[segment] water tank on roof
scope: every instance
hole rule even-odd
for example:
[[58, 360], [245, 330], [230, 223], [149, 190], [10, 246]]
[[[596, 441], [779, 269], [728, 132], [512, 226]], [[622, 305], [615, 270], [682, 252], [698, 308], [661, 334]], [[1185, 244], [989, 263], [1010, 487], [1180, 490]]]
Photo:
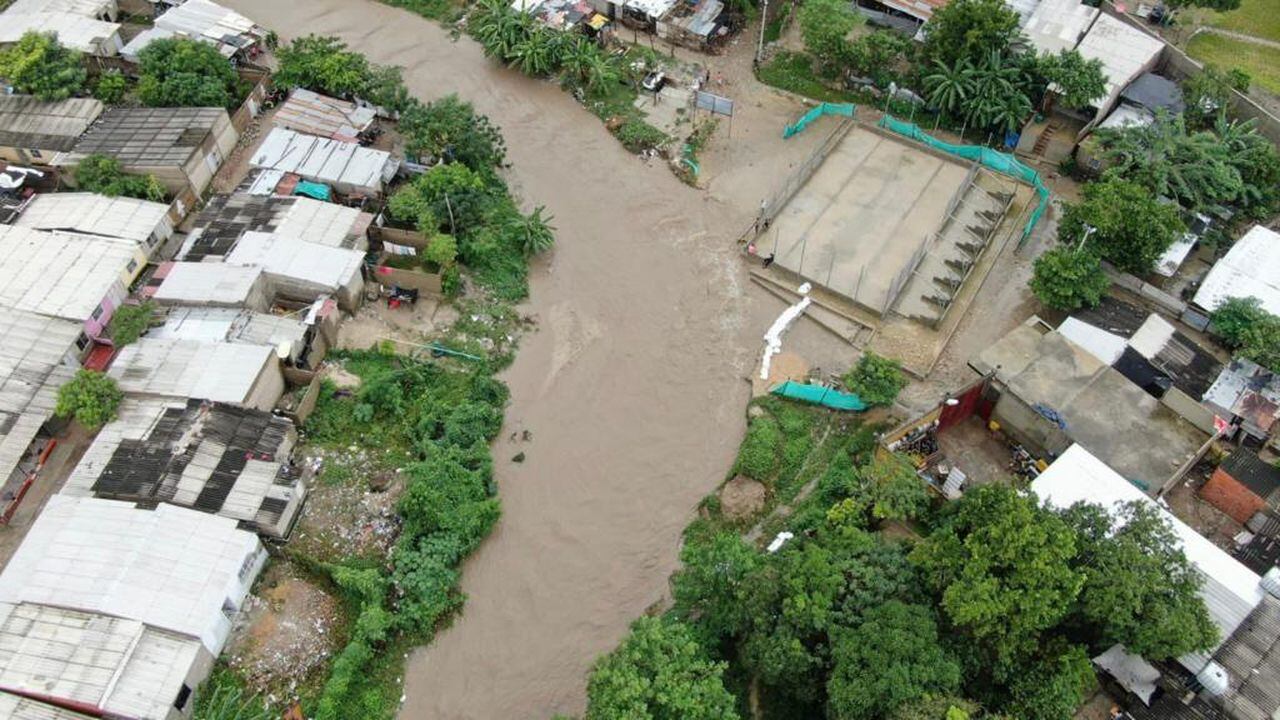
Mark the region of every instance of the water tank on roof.
[[1197, 681], [1202, 685], [1204, 694], [1211, 696], [1222, 696], [1229, 690], [1229, 680], [1226, 670], [1216, 662], [1210, 661], [1196, 676]]
[[1265, 590], [1274, 597], [1280, 598], [1280, 567], [1273, 567], [1264, 574], [1260, 583]]

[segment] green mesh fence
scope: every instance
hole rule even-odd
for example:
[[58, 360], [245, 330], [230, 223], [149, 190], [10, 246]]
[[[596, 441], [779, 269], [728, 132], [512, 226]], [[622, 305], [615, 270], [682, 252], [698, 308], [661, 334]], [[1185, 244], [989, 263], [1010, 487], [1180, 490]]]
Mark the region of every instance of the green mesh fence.
[[824, 102], [808, 111], [794, 123], [784, 127], [783, 135], [784, 139], [792, 137], [805, 129], [813, 122], [825, 115], [836, 115], [853, 118], [856, 107], [852, 104], [828, 103]]
[[1032, 185], [1039, 196], [1039, 201], [1023, 230], [1019, 245], [1027, 239], [1047, 210], [1050, 202], [1050, 191], [1043, 183], [1038, 173], [1018, 160], [1013, 155], [977, 145], [960, 145], [944, 142], [926, 133], [917, 125], [886, 115], [876, 124], [880, 127], [910, 138], [934, 148], [965, 159], [978, 162], [988, 168]]

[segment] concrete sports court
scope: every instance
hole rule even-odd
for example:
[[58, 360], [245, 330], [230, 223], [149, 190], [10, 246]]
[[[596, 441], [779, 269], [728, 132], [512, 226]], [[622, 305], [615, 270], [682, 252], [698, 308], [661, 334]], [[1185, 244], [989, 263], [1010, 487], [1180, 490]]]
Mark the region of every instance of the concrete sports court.
[[939, 236], [974, 189], [975, 169], [967, 164], [871, 128], [854, 125], [834, 146], [818, 166], [789, 199], [758, 242], [761, 254], [774, 253], [777, 265], [824, 286], [881, 315], [893, 308], [927, 253], [937, 249]]

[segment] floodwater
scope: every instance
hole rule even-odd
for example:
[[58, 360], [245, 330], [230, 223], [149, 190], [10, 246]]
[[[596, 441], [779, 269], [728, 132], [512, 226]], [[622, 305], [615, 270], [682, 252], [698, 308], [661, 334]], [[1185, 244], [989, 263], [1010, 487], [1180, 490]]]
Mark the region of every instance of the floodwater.
[[[456, 91], [499, 125], [509, 145], [510, 183], [527, 208], [544, 204], [554, 217], [558, 247], [534, 269], [529, 313], [539, 320], [505, 377], [513, 392], [505, 429], [494, 447], [504, 515], [496, 530], [464, 565], [462, 585], [469, 598], [461, 617], [408, 661], [403, 719], [546, 718], [557, 712], [579, 713], [585, 705], [585, 676], [596, 657], [614, 647], [632, 620], [665, 596], [667, 577], [676, 566], [679, 538], [699, 499], [723, 479], [741, 436], [747, 376], [759, 350], [763, 322], [747, 297], [745, 276], [732, 241], [749, 223], [758, 198], [730, 205], [682, 184], [656, 160], [652, 165], [625, 152], [598, 121], [553, 84], [527, 79], [488, 60], [471, 40], [453, 41], [437, 24], [367, 0], [221, 0], [285, 37], [313, 33], [337, 35], [375, 62], [403, 66], [410, 89], [425, 100]], [[520, 451], [528, 457], [521, 465], [510, 461]], [[528, 430], [531, 441], [509, 439]]]

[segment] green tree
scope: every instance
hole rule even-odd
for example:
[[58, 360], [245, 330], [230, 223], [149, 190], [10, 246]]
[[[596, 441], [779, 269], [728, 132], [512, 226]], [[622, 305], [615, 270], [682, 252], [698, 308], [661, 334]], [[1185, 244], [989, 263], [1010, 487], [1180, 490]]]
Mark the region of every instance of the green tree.
[[1096, 680], [1088, 654], [1082, 646], [1053, 641], [1034, 663], [1020, 671], [1009, 688], [1011, 699], [1006, 710], [1020, 720], [1066, 720], [1072, 718], [1081, 704], [1096, 685]]
[[117, 348], [126, 346], [136, 341], [150, 327], [155, 315], [155, 308], [154, 303], [148, 301], [138, 304], [127, 304], [117, 308], [112, 317], [108, 327], [110, 336], [113, 343]]
[[127, 90], [127, 80], [121, 72], [113, 69], [102, 73], [94, 84], [93, 89], [93, 96], [105, 104], [111, 105], [120, 103]]
[[976, 702], [957, 696], [935, 694], [922, 697], [904, 704], [888, 716], [888, 720], [977, 720], [981, 715], [981, 708]]
[[945, 63], [939, 59], [934, 59], [932, 71], [923, 78], [927, 102], [932, 107], [949, 114], [957, 114], [961, 112], [970, 93], [972, 84], [972, 77], [975, 71], [967, 58], [962, 58], [950, 64]]
[[1113, 518], [1112, 511], [1094, 504], [1077, 504], [1063, 513], [1064, 520], [1075, 530], [1079, 552], [1072, 563], [1085, 577], [1077, 611], [1083, 624], [1097, 629], [1097, 646], [1121, 643], [1130, 651], [1150, 660], [1161, 660], [1210, 649], [1216, 644], [1219, 635], [1200, 596], [1202, 579], [1188, 561], [1172, 528], [1150, 504], [1130, 503], [1116, 509], [1118, 517]]
[[939, 526], [914, 548], [909, 558], [938, 598], [943, 612], [951, 624], [989, 658], [996, 671], [1007, 670], [1039, 644], [1041, 633], [1058, 625], [1071, 612], [1085, 577], [1070, 565], [1077, 552], [1074, 532], [1061, 518], [1039, 507], [1034, 499], [1005, 486], [985, 485], [970, 491], [946, 508]]
[[883, 717], [905, 703], [929, 693], [948, 693], [957, 690], [961, 681], [960, 666], [940, 647], [936, 623], [930, 609], [893, 600], [870, 610], [856, 628], [837, 636], [833, 650], [834, 667], [828, 685], [828, 716], [834, 720], [870, 720]]
[[499, 132], [485, 116], [476, 113], [471, 104], [461, 100], [455, 95], [449, 95], [430, 103], [412, 107], [405, 112], [400, 121], [399, 130], [405, 139], [407, 152], [424, 159], [436, 159], [460, 163], [475, 171], [480, 171], [500, 167], [505, 159], [505, 145]]
[[678, 621], [660, 618], [640, 618], [618, 648], [597, 662], [588, 681], [588, 704], [584, 720], [634, 720], [638, 718], [657, 720], [734, 720], [738, 718], [733, 697], [723, 685], [724, 663], [711, 660], [688, 627]]
[[1077, 50], [1062, 50], [1056, 55], [1047, 54], [1038, 59], [1039, 70], [1045, 81], [1054, 85], [1054, 91], [1060, 96], [1062, 104], [1069, 108], [1082, 109], [1090, 106], [1096, 101], [1106, 96], [1106, 86], [1107, 78], [1100, 60], [1095, 58], [1085, 59]]
[[896, 453], [885, 453], [877, 456], [862, 472], [870, 502], [870, 510], [873, 517], [879, 520], [903, 520], [915, 518], [928, 507], [929, 497], [927, 488], [909, 459]]
[[1146, 189], [1135, 183], [1108, 176], [1104, 181], [1085, 185], [1081, 203], [1066, 205], [1059, 228], [1059, 241], [1065, 246], [1073, 246], [1089, 231], [1088, 246], [1123, 271], [1141, 274], [1150, 272], [1155, 262], [1186, 229], [1176, 205], [1158, 200]]
[[85, 369], [80, 369], [73, 378], [58, 389], [55, 414], [60, 417], [67, 418], [72, 417], [83, 426], [90, 429], [98, 428], [116, 417], [116, 411], [123, 396], [115, 381], [103, 373]]
[[840, 0], [808, 0], [800, 6], [798, 17], [801, 35], [806, 49], [828, 73], [832, 74], [850, 59], [850, 43], [848, 36], [852, 30], [865, 22], [862, 16], [853, 11], [849, 4]]
[[152, 107], [230, 107], [237, 101], [239, 78], [229, 61], [211, 44], [185, 38], [166, 38], [149, 43], [139, 54], [139, 66], [138, 97], [144, 105]]
[[311, 34], [294, 40], [288, 46], [280, 47], [276, 53], [279, 67], [274, 76], [275, 85], [285, 88], [302, 87], [331, 96], [350, 98], [363, 92], [366, 88], [370, 74], [370, 65], [363, 55], [347, 48], [346, 44], [336, 38]]
[[144, 176], [125, 174], [118, 159], [106, 155], [94, 154], [81, 159], [74, 172], [77, 186], [82, 190], [114, 197], [119, 196], [132, 197], [162, 203], [166, 198], [166, 192], [155, 177], [151, 175]]
[[549, 224], [554, 218], [548, 214], [544, 216], [545, 207], [539, 205], [533, 212], [526, 216], [522, 215], [512, 219], [512, 229], [520, 239], [520, 246], [526, 257], [545, 252], [553, 246], [555, 228]]
[[423, 259], [441, 269], [451, 267], [456, 261], [458, 252], [456, 240], [452, 236], [445, 234], [434, 235], [427, 247], [423, 252]]
[[1259, 300], [1253, 297], [1243, 298], [1232, 297], [1220, 303], [1211, 315], [1213, 327], [1226, 346], [1240, 355], [1280, 373], [1280, 318], [1263, 309]]
[[858, 362], [843, 378], [846, 387], [870, 405], [881, 406], [891, 405], [908, 382], [898, 361], [880, 356], [867, 350], [860, 358]]
[[83, 89], [87, 75], [82, 63], [80, 54], [61, 45], [55, 33], [40, 33], [31, 31], [24, 34], [16, 43], [0, 52], [0, 78], [4, 78], [19, 93], [34, 95], [42, 100], [51, 101], [67, 99]]
[[1083, 307], [1094, 307], [1098, 305], [1110, 286], [1110, 280], [1106, 275], [1097, 256], [1090, 250], [1076, 250], [1069, 247], [1058, 247], [1045, 252], [1035, 261], [1030, 287], [1038, 299], [1047, 307], [1066, 312], [1072, 312]]
[[966, 59], [975, 65], [981, 62], [992, 52], [1002, 56], [1020, 36], [1018, 14], [1000, 0], [954, 0], [935, 11], [925, 27], [924, 57], [930, 62], [939, 61], [947, 67], [954, 68], [959, 60]]
[[902, 63], [913, 53], [913, 44], [909, 38], [893, 30], [877, 30], [858, 38], [850, 43], [847, 52], [849, 69], [858, 76], [869, 77], [880, 87], [886, 87], [899, 76], [894, 68]]
[[681, 552], [682, 569], [673, 576], [672, 583], [676, 614], [687, 622], [705, 631], [711, 638], [717, 640], [742, 634], [750, 619], [746, 600], [750, 593], [750, 582], [763, 566], [763, 557], [736, 532], [721, 532], [704, 541], [687, 541]]
[[1199, 129], [1211, 128], [1225, 111], [1231, 98], [1234, 87], [1231, 76], [1216, 65], [1206, 64], [1200, 73], [1190, 76], [1181, 85], [1186, 108], [1184, 113], [1189, 127]]

